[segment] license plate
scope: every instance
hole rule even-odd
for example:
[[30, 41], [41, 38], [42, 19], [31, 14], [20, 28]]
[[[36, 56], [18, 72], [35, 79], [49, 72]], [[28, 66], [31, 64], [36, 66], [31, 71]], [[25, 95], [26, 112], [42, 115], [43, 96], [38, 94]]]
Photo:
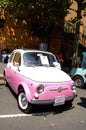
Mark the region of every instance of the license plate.
[[55, 98], [54, 106], [63, 105], [65, 102], [65, 96], [60, 96]]

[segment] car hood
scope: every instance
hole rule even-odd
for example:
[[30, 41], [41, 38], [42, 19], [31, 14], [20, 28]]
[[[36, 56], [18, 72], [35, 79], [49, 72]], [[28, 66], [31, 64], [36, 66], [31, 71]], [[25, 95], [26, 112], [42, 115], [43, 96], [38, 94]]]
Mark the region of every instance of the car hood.
[[27, 67], [29, 68], [25, 68], [21, 69], [21, 74], [30, 79], [35, 81], [44, 82], [61, 82], [70, 81], [71, 80], [70, 76], [63, 71], [57, 68], [53, 67]]

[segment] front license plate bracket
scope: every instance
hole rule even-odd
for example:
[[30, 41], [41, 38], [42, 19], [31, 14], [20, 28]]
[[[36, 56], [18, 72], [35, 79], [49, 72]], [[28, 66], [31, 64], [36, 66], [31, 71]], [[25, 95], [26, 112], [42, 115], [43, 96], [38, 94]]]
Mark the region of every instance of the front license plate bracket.
[[65, 96], [58, 96], [60, 97], [56, 97], [54, 102], [54, 106], [63, 105], [65, 102]]

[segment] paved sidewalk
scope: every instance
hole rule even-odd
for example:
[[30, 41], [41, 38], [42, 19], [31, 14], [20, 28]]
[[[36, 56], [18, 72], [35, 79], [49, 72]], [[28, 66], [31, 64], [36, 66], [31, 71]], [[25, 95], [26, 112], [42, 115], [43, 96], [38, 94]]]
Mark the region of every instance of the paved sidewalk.
[[3, 74], [3, 71], [6, 65], [5, 63], [1, 63], [0, 61], [0, 74]]
[[0, 80], [4, 79], [3, 78], [3, 73], [0, 73]]
[[0, 79], [3, 78], [3, 73], [0, 73]]
[[3, 72], [6, 65], [6, 64], [0, 62], [0, 85], [4, 83], [4, 79]]
[[5, 83], [3, 74], [0, 74], [0, 86], [4, 84]]

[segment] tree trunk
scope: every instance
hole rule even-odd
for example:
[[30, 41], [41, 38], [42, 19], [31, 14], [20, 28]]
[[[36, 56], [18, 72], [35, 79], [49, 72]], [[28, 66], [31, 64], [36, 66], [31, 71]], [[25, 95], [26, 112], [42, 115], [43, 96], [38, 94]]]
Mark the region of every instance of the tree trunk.
[[78, 54], [78, 50], [79, 40], [79, 36], [80, 24], [81, 14], [82, 8], [81, 10], [81, 5], [78, 4], [77, 17], [76, 26], [75, 37], [74, 44], [74, 48], [73, 52], [74, 50], [73, 55], [73, 60], [72, 65], [75, 66], [76, 65], [76, 61]]

